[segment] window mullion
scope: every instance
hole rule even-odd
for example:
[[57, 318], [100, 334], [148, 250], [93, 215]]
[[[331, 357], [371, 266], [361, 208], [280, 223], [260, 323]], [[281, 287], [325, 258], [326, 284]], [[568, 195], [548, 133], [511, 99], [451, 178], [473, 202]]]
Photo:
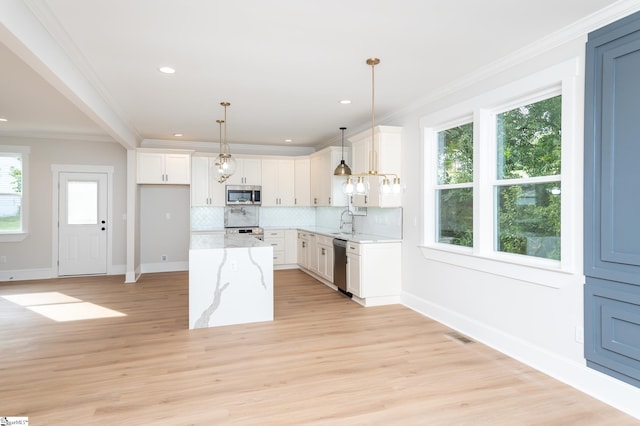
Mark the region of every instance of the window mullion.
[[474, 144], [474, 181], [476, 182], [474, 190], [474, 253], [481, 255], [489, 255], [493, 250], [493, 238], [495, 226], [494, 216], [494, 200], [492, 184], [496, 164], [495, 131], [492, 125], [493, 115], [489, 110], [479, 109], [474, 113], [474, 135], [477, 135]]

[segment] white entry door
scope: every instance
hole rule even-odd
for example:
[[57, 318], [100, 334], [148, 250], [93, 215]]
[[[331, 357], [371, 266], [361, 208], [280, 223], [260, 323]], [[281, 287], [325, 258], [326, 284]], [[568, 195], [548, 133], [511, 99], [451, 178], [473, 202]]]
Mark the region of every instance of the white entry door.
[[58, 275], [77, 275], [106, 274], [107, 270], [107, 181], [107, 173], [91, 173], [59, 172], [59, 229], [58, 238], [59, 246]]

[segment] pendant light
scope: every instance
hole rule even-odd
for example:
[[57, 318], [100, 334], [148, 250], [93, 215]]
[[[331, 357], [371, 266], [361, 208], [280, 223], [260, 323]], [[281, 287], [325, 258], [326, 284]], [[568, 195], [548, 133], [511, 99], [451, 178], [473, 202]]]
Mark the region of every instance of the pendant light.
[[[381, 172], [378, 169], [378, 154], [375, 148], [375, 76], [374, 69], [380, 62], [380, 58], [370, 58], [366, 60], [367, 65], [371, 66], [371, 129], [370, 149], [369, 154], [369, 167], [367, 173], [357, 173], [353, 176], [357, 178], [355, 184], [353, 178], [349, 175], [343, 186], [343, 191], [347, 194], [357, 194], [366, 195], [369, 191], [369, 178], [378, 179], [382, 178], [382, 182], [379, 186], [380, 194], [398, 193], [402, 192], [402, 187], [400, 183], [400, 179], [397, 174]], [[391, 182], [390, 177], [392, 178], [393, 184]]]
[[346, 127], [341, 127], [340, 129], [342, 133], [341, 158], [340, 164], [335, 168], [334, 175], [337, 176], [350, 176], [351, 174], [351, 170], [344, 160], [344, 132], [346, 129]]
[[218, 159], [215, 164], [216, 166], [216, 171], [218, 174], [218, 183], [224, 183], [228, 179], [229, 175], [225, 175], [224, 173], [220, 173], [221, 171], [222, 160], [220, 156], [224, 151], [223, 145], [222, 130], [222, 125], [224, 122], [224, 120], [215, 120], [219, 125], [219, 149], [220, 155], [219, 153]]
[[216, 163], [217, 171], [219, 177], [218, 181], [223, 182], [236, 171], [236, 163], [235, 158], [232, 157], [230, 153], [230, 148], [227, 139], [227, 108], [231, 104], [225, 101], [219, 104], [224, 107], [224, 120], [221, 121], [220, 125], [224, 124], [224, 142], [221, 134], [221, 146], [219, 155]]

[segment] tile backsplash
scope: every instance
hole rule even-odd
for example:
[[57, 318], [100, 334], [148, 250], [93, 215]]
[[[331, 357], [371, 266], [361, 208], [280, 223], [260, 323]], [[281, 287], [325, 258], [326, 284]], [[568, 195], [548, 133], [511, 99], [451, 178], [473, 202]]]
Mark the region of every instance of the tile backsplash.
[[[261, 227], [282, 227], [317, 226], [338, 229], [341, 216], [346, 207], [259, 207], [259, 222]], [[403, 227], [402, 218], [402, 208], [368, 208], [365, 215], [355, 216], [355, 224], [357, 232], [362, 233], [380, 235], [392, 238], [402, 238]], [[191, 207], [191, 231], [203, 231], [224, 228], [224, 207]]]

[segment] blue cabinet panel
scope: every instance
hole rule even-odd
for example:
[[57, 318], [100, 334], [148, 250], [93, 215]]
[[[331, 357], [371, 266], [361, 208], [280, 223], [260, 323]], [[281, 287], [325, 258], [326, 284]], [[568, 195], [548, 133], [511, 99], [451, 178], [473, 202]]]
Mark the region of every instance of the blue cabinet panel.
[[640, 386], [640, 294], [637, 290], [637, 286], [627, 284], [587, 278], [585, 289], [585, 355], [589, 366], [597, 370], [604, 372], [636, 386]]
[[585, 99], [584, 260], [586, 280], [584, 295], [585, 317], [585, 356], [588, 366], [636, 386], [640, 387], [640, 188], [640, 69], [640, 12], [589, 34], [586, 52]]
[[640, 180], [640, 14], [635, 14], [591, 34], [587, 46], [587, 58], [585, 100], [585, 247], [584, 255], [585, 275], [640, 285], [640, 191], [638, 187]]

